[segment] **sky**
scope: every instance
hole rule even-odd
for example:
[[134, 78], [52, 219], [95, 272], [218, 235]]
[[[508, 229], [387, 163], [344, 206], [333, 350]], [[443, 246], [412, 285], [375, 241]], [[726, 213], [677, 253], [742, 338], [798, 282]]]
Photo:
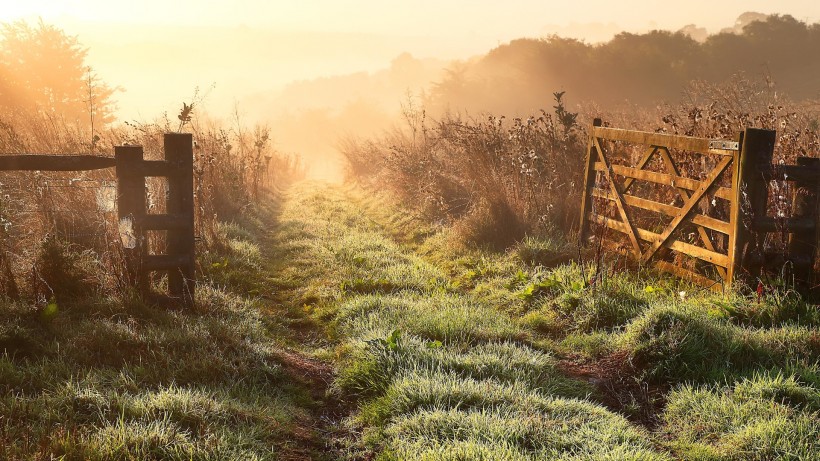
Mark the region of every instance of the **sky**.
[[483, 54], [499, 45], [521, 37], [536, 38], [556, 34], [593, 43], [607, 40], [620, 31], [639, 33], [654, 29], [677, 30], [692, 23], [714, 32], [733, 26], [737, 17], [746, 11], [787, 14], [808, 22], [820, 22], [820, 0], [667, 0], [571, 0], [553, 1], [521, 0], [401, 0], [129, 0], [0, 0], [0, 22], [41, 19], [74, 36], [88, 49], [87, 63], [102, 80], [123, 90], [116, 95], [119, 120], [148, 122], [166, 113], [176, 114], [184, 101], [190, 101], [199, 87], [199, 107], [229, 119], [234, 113], [253, 119], [287, 108], [261, 108], [247, 115], [242, 109], [260, 101], [276, 100], [273, 96], [289, 83], [327, 76], [376, 71], [387, 68], [395, 58], [406, 51], [418, 58], [434, 58], [447, 62]]
[[730, 25], [745, 11], [791, 14], [797, 18], [813, 22], [820, 20], [820, 3], [815, 0], [755, 0], [621, 1], [453, 0], [416, 0], [412, 2], [388, 0], [138, 0], [0, 0], [0, 22], [41, 18], [75, 36], [89, 49], [88, 63], [103, 80], [125, 90], [118, 95], [120, 118], [138, 120], [154, 117], [192, 95], [196, 87], [214, 112], [232, 111], [242, 100], [267, 91], [276, 92], [289, 82], [359, 71], [374, 71], [387, 67], [392, 59], [406, 51], [419, 58], [464, 59], [484, 52], [518, 37], [542, 37], [555, 34], [596, 42], [606, 40], [619, 31], [643, 32], [655, 28], [674, 30], [693, 23], [715, 32]]
[[815, 0], [720, 0], [657, 1], [637, 0], [538, 1], [534, 0], [509, 0], [505, 2], [494, 0], [417, 0], [412, 2], [381, 0], [240, 0], [224, 1], [202, 0], [151, 0], [131, 1], [93, 0], [1, 0], [0, 20], [39, 15], [48, 20], [72, 19], [81, 21], [163, 25], [198, 25], [223, 26], [242, 25], [274, 28], [283, 31], [363, 32], [380, 34], [433, 35], [466, 39], [471, 34], [494, 36], [503, 39], [522, 34], [536, 34], [549, 25], [565, 26], [575, 23], [615, 23], [626, 29], [638, 29], [650, 27], [677, 28], [690, 22], [709, 28], [723, 27], [744, 11], [756, 11], [764, 13], [788, 13], [800, 19], [818, 20], [820, 7]]

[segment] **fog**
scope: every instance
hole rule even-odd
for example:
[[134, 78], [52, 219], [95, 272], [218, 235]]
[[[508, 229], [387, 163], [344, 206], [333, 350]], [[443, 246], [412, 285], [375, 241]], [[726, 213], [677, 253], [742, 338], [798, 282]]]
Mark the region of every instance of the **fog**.
[[[730, 1], [715, 5], [703, 1], [658, 5], [654, 2], [634, 2], [635, 9], [596, 0], [579, 5], [526, 1], [494, 6], [459, 1], [394, 4], [361, 0], [350, 3], [315, 1], [291, 5], [246, 0], [223, 4], [182, 1], [167, 5], [153, 0], [124, 7], [101, 1], [51, 2], [36, 0], [22, 4], [4, 5], [0, 17], [2, 23], [23, 19], [35, 24], [38, 18], [64, 31], [88, 51], [85, 62], [99, 79], [114, 89], [116, 122], [149, 121], [164, 114], [176, 115], [184, 102], [196, 102], [195, 114], [208, 114], [211, 118], [269, 124], [277, 150], [302, 154], [311, 164], [314, 175], [337, 178], [342, 170], [334, 150], [341, 137], [367, 136], [387, 130], [396, 122], [402, 105], [415, 100], [445, 110], [524, 112], [548, 105], [551, 92], [570, 88], [569, 101], [584, 97], [585, 88], [577, 86], [572, 71], [557, 79], [555, 69], [511, 65], [504, 53], [514, 47], [515, 60], [533, 59], [517, 52], [522, 48], [520, 38], [543, 39], [556, 34], [588, 45], [607, 42], [622, 31], [639, 34], [658, 28], [674, 31], [685, 29], [690, 37], [701, 41], [724, 28], [736, 27], [736, 18], [748, 8], [770, 14], [775, 6], [763, 1]], [[778, 11], [808, 22], [816, 20], [817, 8], [808, 0], [778, 3]], [[466, 77], [465, 93], [459, 94], [447, 88], [460, 80]], [[497, 91], [488, 81], [514, 87], [519, 80], [527, 85]], [[549, 75], [540, 83], [533, 70]], [[702, 14], [707, 5], [714, 11], [710, 16]], [[531, 104], [519, 103], [530, 96]]]

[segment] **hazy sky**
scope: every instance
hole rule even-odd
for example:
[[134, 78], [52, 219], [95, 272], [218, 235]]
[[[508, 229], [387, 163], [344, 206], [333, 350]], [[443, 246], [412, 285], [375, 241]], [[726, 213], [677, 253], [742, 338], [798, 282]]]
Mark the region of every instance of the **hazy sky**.
[[522, 34], [537, 34], [546, 24], [567, 25], [574, 23], [615, 23], [628, 29], [650, 27], [677, 28], [688, 23], [697, 23], [708, 28], [723, 27], [744, 11], [789, 13], [800, 19], [818, 20], [820, 5], [816, 0], [718, 0], [659, 1], [655, 0], [614, 0], [567, 1], [509, 0], [505, 2], [494, 0], [416, 0], [412, 2], [381, 0], [235, 0], [231, 1], [193, 0], [151, 0], [129, 1], [95, 0], [1, 0], [0, 19], [6, 20], [21, 16], [39, 15], [50, 20], [70, 18], [86, 21], [127, 22], [142, 24], [232, 25], [267, 26], [285, 30], [337, 31], [419, 35], [426, 34], [465, 38], [471, 33], [497, 35], [500, 39]]
[[418, 57], [456, 59], [484, 53], [499, 44], [519, 37], [540, 37], [553, 33], [594, 41], [606, 40], [619, 30], [641, 32], [654, 28], [676, 30], [692, 22], [713, 32], [730, 25], [745, 11], [788, 14], [812, 22], [820, 21], [820, 0], [695, 0], [679, 1], [573, 0], [551, 1], [521, 0], [417, 0], [413, 1], [367, 0], [129, 0], [0, 0], [0, 21], [41, 18], [76, 36], [89, 50], [89, 62], [104, 81], [127, 90], [118, 96], [122, 118], [151, 118], [165, 110], [174, 110], [181, 100], [191, 95], [195, 86], [206, 88], [216, 85], [207, 100], [213, 111], [223, 112], [250, 95], [279, 89], [289, 81], [328, 75], [384, 68], [401, 52], [408, 51]]

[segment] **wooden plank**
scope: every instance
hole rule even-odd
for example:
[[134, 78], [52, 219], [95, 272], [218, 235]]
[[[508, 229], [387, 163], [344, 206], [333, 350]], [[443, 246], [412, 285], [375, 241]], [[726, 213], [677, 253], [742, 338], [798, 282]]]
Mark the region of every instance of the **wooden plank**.
[[143, 270], [142, 265], [147, 254], [147, 248], [144, 231], [140, 224], [141, 219], [145, 215], [146, 197], [145, 180], [143, 176], [134, 174], [135, 166], [143, 161], [143, 148], [139, 146], [116, 146], [115, 150], [117, 185], [117, 208], [120, 225], [126, 228], [122, 223], [130, 221], [131, 225], [132, 236], [135, 240], [133, 248], [123, 248], [126, 264], [128, 280], [135, 285], [140, 294], [148, 294], [149, 282]]
[[169, 177], [179, 174], [180, 168], [177, 164], [163, 160], [146, 160], [134, 166], [133, 174], [140, 175], [146, 177]]
[[738, 233], [738, 229], [743, 227], [741, 214], [739, 186], [740, 177], [739, 173], [743, 158], [744, 132], [738, 133], [738, 139], [741, 149], [735, 153], [733, 164], [731, 183], [731, 187], [733, 199], [730, 202], [730, 223], [731, 231], [728, 235], [728, 256], [731, 264], [727, 269], [727, 279], [733, 284], [736, 276], [736, 271], [739, 266], [738, 262], [742, 257], [742, 253], [738, 253], [739, 249], [737, 246]]
[[[795, 273], [797, 282], [805, 292], [813, 297], [820, 297], [820, 288], [817, 283], [820, 277], [814, 270], [814, 265], [818, 250], [818, 241], [820, 241], [820, 229], [817, 223], [820, 211], [820, 181], [816, 176], [813, 181], [802, 180], [795, 182], [795, 191], [792, 205], [793, 221], [808, 222], [812, 227], [804, 227], [792, 233], [789, 240], [789, 256], [803, 256], [808, 260], [808, 264], [802, 265], [795, 264]], [[820, 167], [820, 158], [798, 157], [797, 165], [805, 168]]]
[[634, 227], [631, 225], [622, 196], [618, 188], [613, 176], [612, 170], [605, 153], [597, 139], [593, 138], [594, 143], [601, 161], [606, 165], [605, 174], [607, 176], [611, 191], [616, 198], [615, 202], [622, 220], [625, 225], [629, 229], [628, 236], [632, 244], [636, 256], [641, 255], [641, 248], [636, 236]]
[[195, 293], [195, 235], [193, 163], [193, 142], [192, 135], [188, 133], [171, 133], [164, 136], [165, 160], [175, 167], [171, 170], [175, 173], [168, 177], [167, 212], [184, 220], [184, 226], [169, 230], [168, 235], [168, 252], [170, 256], [176, 256], [185, 260], [186, 264], [179, 266], [177, 270], [168, 271], [168, 281], [169, 295], [182, 301], [184, 305], [190, 307], [194, 305]]
[[[647, 210], [661, 213], [667, 216], [677, 216], [681, 209], [677, 207], [646, 199], [629, 195], [624, 195], [623, 197], [627, 205], [633, 206]], [[726, 234], [730, 232], [730, 223], [701, 214], [697, 214], [692, 217], [692, 223]], [[601, 189], [595, 188], [592, 192], [593, 196], [604, 199], [610, 200], [614, 200], [610, 193]]]
[[706, 288], [709, 288], [718, 291], [723, 287], [722, 283], [704, 276], [675, 265], [665, 261], [658, 260], [652, 263], [657, 269], [670, 273], [676, 276]]
[[760, 173], [764, 181], [781, 180], [797, 181], [807, 183], [817, 181], [820, 176], [820, 166], [809, 164], [804, 165], [784, 165], [772, 166], [768, 168], [761, 169]]
[[[754, 219], [752, 223], [753, 230], [760, 232], [778, 232], [782, 231], [791, 232], [808, 232], [813, 234], [815, 227], [815, 221], [810, 218], [800, 217], [785, 218], [759, 217]], [[795, 197], [799, 197], [801, 194], [795, 194]]]
[[809, 254], [796, 254], [789, 252], [784, 255], [781, 251], [773, 250], [766, 250], [762, 256], [764, 261], [774, 261], [781, 260], [784, 264], [789, 263], [797, 267], [810, 268], [808, 269], [813, 270], [814, 262], [814, 258]]
[[[720, 281], [713, 280], [707, 277], [682, 268], [668, 262], [660, 260], [653, 261], [653, 266], [660, 271], [667, 272], [701, 286], [719, 291], [723, 285]], [[621, 254], [627, 257], [632, 255], [612, 243], [608, 241], [603, 243], [607, 250]]]
[[748, 128], [744, 130], [742, 146], [733, 184], [734, 194], [733, 211], [733, 239], [730, 251], [733, 263], [731, 273], [733, 279], [740, 279], [755, 285], [755, 278], [759, 276], [762, 269], [762, 258], [751, 257], [763, 252], [766, 234], [753, 232], [746, 224], [760, 217], [765, 217], [768, 192], [768, 182], [760, 175], [760, 167], [771, 165], [776, 138], [776, 131]]
[[632, 143], [664, 147], [731, 157], [734, 151], [719, 149], [710, 149], [710, 139], [658, 133], [619, 129], [604, 127], [594, 127], [592, 133], [596, 138], [617, 141], [631, 142]]
[[[711, 263], [721, 267], [726, 267], [730, 264], [728, 256], [714, 251], [707, 250], [697, 246], [675, 240], [668, 240], [664, 243], [664, 247]], [[609, 228], [626, 234], [628, 229], [624, 227], [622, 222], [600, 216], [591, 216], [590, 220], [598, 224], [607, 226]], [[649, 242], [657, 241], [662, 235], [640, 228], [636, 228], [636, 233], [640, 239]]]
[[724, 157], [701, 184], [701, 186], [692, 194], [690, 198], [684, 205], [679, 215], [668, 225], [666, 229], [661, 235], [642, 256], [642, 261], [647, 262], [655, 253], [671, 236], [671, 235], [687, 217], [703, 196], [714, 184], [717, 179], [725, 170], [732, 161], [732, 157]]
[[165, 271], [176, 272], [180, 269], [189, 265], [190, 265], [190, 257], [187, 255], [148, 255], [144, 257], [143, 266], [143, 270], [148, 271]]
[[[681, 187], [691, 191], [697, 190], [701, 186], [701, 181], [683, 177], [668, 174], [645, 170], [641, 170], [621, 165], [613, 164], [611, 166], [614, 173], [621, 176], [636, 178], [641, 180], [674, 187]], [[722, 199], [731, 201], [733, 198], [731, 189], [724, 187], [718, 187], [715, 192], [715, 196]], [[594, 166], [597, 171], [605, 171], [607, 166], [600, 162], [596, 162]]]
[[0, 171], [74, 171], [95, 170], [116, 167], [116, 159], [112, 157], [106, 157], [90, 155], [59, 155], [37, 154], [25, 154], [23, 155], [0, 155]]

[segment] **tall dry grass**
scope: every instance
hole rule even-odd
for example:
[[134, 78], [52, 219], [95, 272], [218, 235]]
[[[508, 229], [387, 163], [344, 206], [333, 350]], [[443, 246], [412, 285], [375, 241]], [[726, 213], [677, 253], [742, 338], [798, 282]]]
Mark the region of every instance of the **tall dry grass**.
[[[453, 223], [467, 241], [505, 246], [527, 234], [541, 234], [557, 229], [566, 236], [573, 234], [578, 223], [587, 132], [593, 118], [600, 117], [609, 126], [719, 139], [732, 139], [747, 126], [778, 130], [774, 164], [794, 163], [798, 156], [819, 156], [820, 149], [820, 104], [816, 101], [793, 101], [781, 94], [770, 79], [755, 81], [738, 74], [727, 83], [715, 84], [699, 81], [687, 85], [683, 104], [660, 104], [653, 108], [634, 106], [613, 110], [606, 110], [592, 103], [580, 104], [575, 114], [566, 107], [562, 93], [556, 93], [553, 109], [527, 118], [507, 119], [503, 116], [487, 115], [477, 119], [447, 114], [434, 121], [428, 118], [423, 108], [405, 107], [405, 127], [376, 139], [347, 141], [341, 150], [348, 160], [350, 176], [393, 191], [409, 205], [420, 210], [431, 219], [443, 219]], [[674, 152], [682, 174], [697, 179], [704, 177], [714, 165], [695, 153]], [[790, 212], [792, 191], [789, 183], [771, 183], [770, 208], [780, 215]], [[623, 146], [612, 153], [613, 162], [634, 164], [643, 152], [643, 148]], [[668, 203], [676, 198], [674, 190], [661, 191]], [[770, 245], [782, 245], [777, 236], [769, 236]]]
[[577, 114], [567, 110], [561, 93], [556, 93], [553, 112], [543, 111], [534, 117], [509, 119], [489, 115], [479, 119], [447, 114], [438, 120], [428, 120], [423, 109], [407, 106], [404, 111], [406, 127], [375, 140], [348, 140], [341, 151], [349, 161], [349, 176], [393, 190], [406, 202], [415, 206], [431, 219], [444, 219], [454, 222], [465, 239], [498, 247], [506, 246], [527, 233], [542, 232], [554, 226], [569, 229], [576, 216], [574, 203], [581, 186], [577, 183], [582, 162], [584, 131], [577, 121]]
[[[116, 294], [128, 291], [122, 264], [121, 243], [116, 224], [116, 183], [113, 169], [81, 172], [0, 172], [0, 290], [5, 296], [31, 298], [44, 302], [53, 298], [63, 299], [80, 294]], [[200, 252], [222, 244], [216, 230], [218, 220], [234, 220], [256, 201], [263, 198], [265, 190], [281, 185], [304, 174], [304, 168], [297, 157], [280, 153], [273, 148], [268, 129], [263, 126], [247, 128], [238, 122], [227, 128], [202, 116], [176, 125], [167, 116], [152, 123], [136, 123], [106, 127], [94, 133], [47, 112], [33, 113], [19, 111], [0, 114], [0, 154], [40, 153], [45, 154], [92, 154], [112, 156], [115, 145], [142, 145], [147, 159], [162, 159], [163, 134], [181, 129], [192, 133], [195, 141], [194, 161], [196, 232]], [[149, 213], [160, 213], [164, 209], [165, 183], [159, 177], [146, 180]], [[150, 240], [154, 251], [161, 251], [165, 241], [161, 237]]]

